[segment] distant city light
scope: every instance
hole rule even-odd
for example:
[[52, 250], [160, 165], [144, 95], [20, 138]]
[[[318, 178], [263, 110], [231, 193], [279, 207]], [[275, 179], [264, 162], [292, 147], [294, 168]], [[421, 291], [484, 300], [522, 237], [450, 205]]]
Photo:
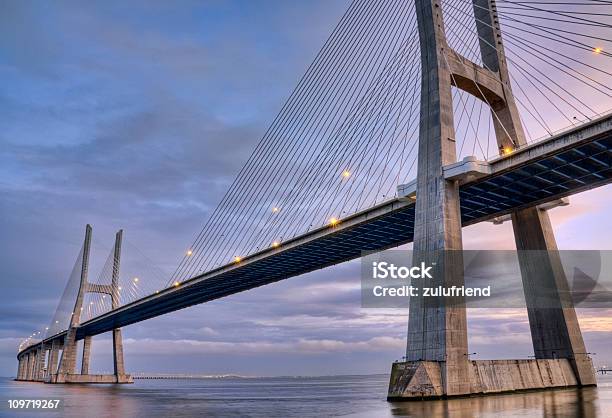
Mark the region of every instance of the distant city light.
[[329, 224], [332, 226], [336, 226], [340, 222], [337, 218], [333, 217], [329, 219]]
[[58, 321], [57, 319], [55, 322], [56, 324], [60, 322]]

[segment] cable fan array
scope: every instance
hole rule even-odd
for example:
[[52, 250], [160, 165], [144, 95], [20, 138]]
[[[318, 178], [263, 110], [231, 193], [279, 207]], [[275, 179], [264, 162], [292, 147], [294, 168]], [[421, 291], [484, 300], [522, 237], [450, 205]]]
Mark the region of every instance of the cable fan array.
[[[231, 262], [240, 262], [245, 256], [269, 247], [279, 247], [286, 240], [315, 228], [339, 223], [343, 217], [392, 197], [398, 183], [413, 179], [415, 171], [420, 85], [420, 59], [414, 6], [412, 2], [355, 1], [349, 8], [219, 205], [186, 253], [167, 285], [171, 285]], [[527, 136], [531, 142], [541, 135], [552, 135], [560, 126], [577, 124], [592, 118], [610, 106], [609, 72], [605, 69], [610, 55], [601, 47], [571, 38], [587, 36], [608, 43], [610, 24], [592, 19], [594, 15], [568, 9], [569, 5], [578, 9], [585, 5], [608, 7], [609, 2], [550, 3], [544, 8], [525, 2], [503, 1], [495, 11], [504, 22], [501, 26], [506, 42], [507, 60]], [[499, 155], [491, 122], [496, 116], [489, 104], [453, 88], [459, 158], [472, 154], [486, 160]], [[458, 52], [480, 64], [480, 45], [472, 3], [468, 0], [445, 0], [443, 6], [448, 41]], [[582, 28], [584, 33], [548, 27], [547, 22], [558, 19]], [[548, 46], [546, 42], [559, 43], [572, 51]], [[587, 53], [586, 57], [577, 56], [576, 52]]]
[[[612, 42], [612, 2], [601, 0], [579, 1], [521, 1], [499, 0], [494, 10], [497, 18], [493, 26], [499, 25], [502, 33], [503, 43], [513, 91], [528, 141], [532, 142], [555, 134], [562, 128], [576, 126], [607, 112], [612, 108], [612, 74], [609, 70], [612, 56], [607, 50]], [[499, 156], [494, 132], [491, 125], [495, 114], [486, 103], [464, 92], [454, 91], [458, 156], [475, 155], [484, 160]], [[495, 46], [478, 36], [476, 22], [491, 27], [491, 23], [475, 18], [474, 9], [484, 9], [468, 0], [442, 0], [446, 33], [450, 45], [457, 51], [474, 62], [483, 66], [480, 48], [495, 50]]]
[[297, 235], [325, 225], [333, 225], [346, 216], [394, 196], [397, 184], [415, 174], [415, 150], [418, 126], [418, 100], [420, 88], [420, 61], [414, 6], [407, 1], [356, 1], [350, 7], [327, 41], [213, 214], [186, 253], [167, 285], [171, 285], [231, 262], [239, 262], [243, 257], [266, 248], [282, 246], [283, 242]]
[[[281, 248], [287, 240], [316, 228], [337, 226], [347, 216], [395, 197], [397, 185], [412, 180], [416, 175], [421, 67], [415, 7], [413, 0], [355, 0], [345, 13], [225, 194], [189, 247], [172, 275], [164, 274], [131, 243], [124, 244], [119, 277], [121, 306], [224, 265], [241, 262], [247, 256], [268, 248]], [[611, 107], [610, 37], [612, 1], [528, 1], [500, 0], [495, 8], [495, 26], [500, 25], [512, 87], [529, 142], [552, 135], [563, 127], [576, 125], [594, 118]], [[485, 160], [500, 157], [492, 122], [497, 116], [488, 103], [453, 87], [454, 118], [458, 159], [471, 154]], [[446, 35], [450, 46], [460, 54], [482, 66], [481, 49], [496, 48], [479, 37], [476, 23], [491, 25], [475, 18], [474, 8], [480, 8], [469, 0], [442, 0]], [[78, 289], [82, 248], [52, 322], [46, 331], [48, 337], [67, 328]], [[110, 295], [87, 293], [83, 305], [82, 322], [111, 310]], [[111, 252], [93, 284], [110, 284], [113, 272], [114, 256]], [[27, 339], [29, 345], [38, 334]]]

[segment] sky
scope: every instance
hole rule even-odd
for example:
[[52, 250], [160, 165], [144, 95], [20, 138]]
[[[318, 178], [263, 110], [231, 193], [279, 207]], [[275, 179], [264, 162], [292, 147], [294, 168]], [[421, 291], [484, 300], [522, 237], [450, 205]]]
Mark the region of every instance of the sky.
[[[94, 267], [106, 256], [117, 229], [124, 228], [127, 240], [163, 270], [171, 271], [257, 143], [349, 3], [343, 0], [273, 1], [184, 1], [80, 2], [4, 1], [0, 6], [0, 153], [0, 263], [4, 285], [0, 298], [0, 376], [16, 373], [16, 349], [21, 339], [49, 323], [81, 245], [84, 227], [88, 222], [94, 226]], [[385, 373], [405, 351], [407, 314], [405, 310], [360, 309], [360, 263], [351, 262], [139, 323], [124, 328], [125, 360], [129, 372], [265, 375], [307, 375]], [[572, 197], [570, 206], [550, 211], [560, 249], [611, 249], [609, 208], [612, 203], [612, 189], [608, 186]], [[526, 313], [520, 310], [470, 310], [468, 314], [470, 351], [478, 353], [474, 358], [525, 358], [532, 354]], [[579, 317], [585, 340], [596, 364], [612, 364], [610, 310], [580, 310]], [[464, 228], [464, 247], [471, 249], [514, 249], [511, 226], [486, 223]], [[91, 370], [111, 371], [110, 335], [94, 336]]]

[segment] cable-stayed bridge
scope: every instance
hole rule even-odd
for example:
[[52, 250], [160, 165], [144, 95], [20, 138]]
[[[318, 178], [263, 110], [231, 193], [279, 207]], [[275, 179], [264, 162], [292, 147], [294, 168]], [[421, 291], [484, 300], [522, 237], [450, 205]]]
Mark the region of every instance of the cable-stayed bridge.
[[[612, 104], [608, 52], [612, 25], [605, 12], [612, 4], [606, 1], [584, 1], [555, 7], [555, 3], [478, 0], [353, 1], [214, 211], [172, 274], [146, 283], [142, 276], [122, 273], [122, 232], [118, 233], [116, 242], [97, 281], [89, 280], [90, 226], [58, 309], [43, 339], [33, 335], [20, 347], [18, 379], [63, 382], [130, 382], [124, 369], [120, 327], [359, 257], [363, 251], [379, 251], [413, 241], [415, 250], [461, 249], [461, 226], [511, 215], [518, 249], [556, 250], [556, 244], [546, 209], [570, 195], [607, 184], [611, 181], [612, 115], [603, 112]], [[543, 387], [595, 384], [573, 308], [540, 312], [532, 306], [529, 312], [536, 359], [508, 364], [496, 360], [486, 364], [468, 361], [466, 315], [453, 307], [427, 308], [416, 301], [411, 309], [406, 362], [394, 365], [389, 397], [431, 397]], [[113, 330], [115, 375], [90, 375], [88, 370], [91, 336]], [[549, 280], [551, 289], [563, 288], [565, 279], [552, 258], [521, 264], [525, 289], [534, 280]], [[473, 374], [481, 372], [499, 378], [513, 366], [526, 387], [495, 384]], [[460, 283], [464, 274], [453, 266], [439, 272], [443, 285]], [[76, 341], [84, 339], [81, 373], [76, 373]], [[568, 128], [556, 133], [556, 127], [569, 124]]]

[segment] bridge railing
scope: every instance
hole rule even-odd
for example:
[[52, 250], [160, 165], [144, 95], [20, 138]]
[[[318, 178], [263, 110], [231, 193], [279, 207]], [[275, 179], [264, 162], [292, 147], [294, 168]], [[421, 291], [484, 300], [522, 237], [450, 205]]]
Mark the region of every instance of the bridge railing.
[[515, 151], [523, 149], [537, 143], [541, 142], [570, 131], [579, 127], [584, 124], [598, 120], [612, 115], [612, 109], [594, 115], [590, 118], [586, 119], [576, 119], [576, 122], [553, 131], [546, 135], [529, 140], [526, 143], [508, 151], [507, 154], [503, 154], [501, 155], [498, 153], [490, 155], [485, 159], [488, 161], [493, 161], [507, 156], [515, 152]]

